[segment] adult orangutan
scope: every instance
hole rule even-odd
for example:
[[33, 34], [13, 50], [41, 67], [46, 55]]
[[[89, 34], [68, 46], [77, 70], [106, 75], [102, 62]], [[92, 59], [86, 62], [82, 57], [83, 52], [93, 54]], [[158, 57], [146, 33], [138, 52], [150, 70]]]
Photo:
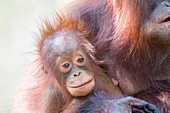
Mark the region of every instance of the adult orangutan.
[[[159, 109], [155, 107], [156, 106], [148, 103], [148, 102], [141, 100], [139, 100], [135, 98], [129, 97], [117, 99], [109, 99], [107, 95], [103, 93], [99, 92], [95, 92], [93, 97], [92, 95], [85, 103], [80, 106], [77, 112], [78, 113], [160, 113], [160, 111]], [[147, 105], [149, 104], [149, 106]]]
[[91, 41], [92, 45], [94, 45], [97, 53], [96, 57], [100, 59], [106, 59], [109, 61], [104, 64], [100, 66], [107, 71], [107, 73], [110, 78], [114, 78], [118, 80], [120, 89], [124, 92], [125, 95], [130, 95], [142, 99], [146, 100], [156, 105], [160, 108], [163, 113], [170, 113], [170, 0], [83, 0], [79, 0], [70, 8], [74, 9], [71, 12], [77, 22], [77, 18], [81, 18], [81, 20], [85, 22], [87, 28], [90, 30], [93, 37]]
[[[61, 15], [57, 14], [53, 23], [45, 21], [44, 26], [40, 31], [41, 33], [37, 42], [36, 49], [37, 47], [37, 59], [33, 68], [33, 72], [24, 82], [23, 87], [19, 92], [20, 94], [16, 100], [16, 105], [14, 106], [13, 113], [60, 113], [58, 112], [67, 113], [77, 113], [80, 107], [86, 106], [86, 101], [88, 104], [89, 97], [92, 97], [100, 99], [96, 94], [100, 95], [102, 91], [106, 94], [105, 98], [103, 102], [111, 100], [116, 100], [111, 102], [113, 103], [112, 109], [117, 113], [127, 113], [141, 110], [145, 112], [149, 111], [150, 112], [159, 113], [159, 110], [153, 105], [144, 101], [130, 97], [125, 97], [117, 86], [113, 84], [103, 71], [98, 65], [101, 62], [96, 59], [95, 54], [95, 50], [94, 48], [87, 39], [91, 40], [91, 37], [81, 21], [77, 22], [76, 24], [70, 16]], [[138, 107], [142, 107], [139, 110]], [[83, 110], [89, 109], [88, 108]], [[106, 102], [107, 107], [108, 106]]]

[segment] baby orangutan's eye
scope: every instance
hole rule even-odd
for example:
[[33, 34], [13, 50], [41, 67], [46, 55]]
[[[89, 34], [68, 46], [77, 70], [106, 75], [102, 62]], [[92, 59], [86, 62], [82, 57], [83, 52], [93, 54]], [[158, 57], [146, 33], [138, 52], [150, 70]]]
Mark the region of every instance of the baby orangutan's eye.
[[78, 66], [85, 66], [86, 64], [86, 60], [84, 56], [80, 55], [79, 55], [75, 57], [74, 64]]
[[63, 64], [64, 69], [65, 68], [69, 68], [70, 64], [68, 63], [64, 63], [66, 64]]
[[72, 66], [70, 62], [63, 62], [65, 63], [61, 63], [60, 66], [60, 71], [64, 73], [67, 73], [71, 70]]
[[84, 58], [82, 57], [83, 58], [79, 58], [78, 57], [77, 62], [81, 63], [84, 62]]

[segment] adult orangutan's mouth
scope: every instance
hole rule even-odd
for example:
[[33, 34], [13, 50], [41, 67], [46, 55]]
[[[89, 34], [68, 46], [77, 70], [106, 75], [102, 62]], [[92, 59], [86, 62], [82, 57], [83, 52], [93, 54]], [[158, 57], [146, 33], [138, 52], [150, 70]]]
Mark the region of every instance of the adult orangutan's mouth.
[[170, 20], [170, 15], [168, 15], [164, 17], [160, 20], [160, 24], [161, 23], [169, 22]]

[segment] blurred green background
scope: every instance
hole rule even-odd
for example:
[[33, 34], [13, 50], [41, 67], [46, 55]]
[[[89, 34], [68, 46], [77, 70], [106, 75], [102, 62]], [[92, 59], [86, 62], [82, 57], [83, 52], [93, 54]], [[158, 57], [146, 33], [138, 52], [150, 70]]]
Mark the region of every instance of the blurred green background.
[[0, 0], [0, 113], [10, 113], [12, 105], [13, 105], [14, 97], [16, 96], [19, 85], [24, 78], [29, 72], [29, 68], [31, 64], [33, 58], [33, 54], [29, 52], [32, 51], [34, 42], [33, 37], [33, 33], [38, 31], [39, 23], [41, 17], [49, 18], [53, 16], [55, 10], [58, 10], [64, 7], [70, 3], [68, 2], [74, 1], [72, 0]]

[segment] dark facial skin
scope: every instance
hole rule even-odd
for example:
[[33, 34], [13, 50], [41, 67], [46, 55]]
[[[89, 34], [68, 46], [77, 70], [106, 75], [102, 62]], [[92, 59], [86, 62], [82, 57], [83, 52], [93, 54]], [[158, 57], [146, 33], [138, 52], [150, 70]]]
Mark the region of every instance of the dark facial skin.
[[64, 32], [60, 31], [62, 32], [57, 32], [57, 33], [50, 36], [44, 43], [45, 47], [44, 45], [43, 49], [48, 48], [48, 49], [52, 54], [51, 58], [54, 58], [55, 66], [55, 67], [52, 71], [56, 76], [57, 80], [59, 80], [60, 84], [65, 87], [68, 92], [74, 97], [85, 96], [91, 92], [94, 89], [95, 85], [94, 74], [91, 69], [91, 66], [89, 57], [85, 51], [82, 47], [78, 45], [80, 43], [77, 37], [76, 39], [75, 36], [80, 36], [78, 37], [82, 40], [83, 39], [78, 32], [74, 32], [75, 34], [73, 35], [70, 33], [74, 33], [72, 31]]
[[146, 32], [151, 38], [152, 44], [158, 44], [158, 46], [165, 44], [168, 46], [170, 45], [170, 1], [168, 0], [158, 0], [157, 2], [153, 3], [152, 3], [154, 7], [155, 8], [151, 9], [151, 12], [148, 19], [144, 25], [146, 30]]

